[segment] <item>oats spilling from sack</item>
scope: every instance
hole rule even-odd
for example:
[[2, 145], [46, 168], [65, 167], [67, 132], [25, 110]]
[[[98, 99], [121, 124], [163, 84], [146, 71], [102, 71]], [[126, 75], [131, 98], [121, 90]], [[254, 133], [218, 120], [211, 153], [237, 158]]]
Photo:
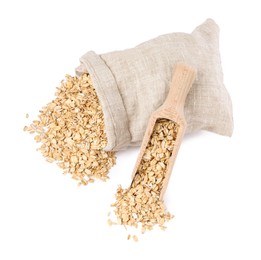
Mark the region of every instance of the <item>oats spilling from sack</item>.
[[[117, 224], [132, 226], [137, 227], [141, 225], [142, 234], [147, 230], [152, 230], [153, 226], [158, 225], [161, 229], [165, 230], [164, 223], [174, 217], [170, 213], [166, 211], [163, 201], [160, 198], [160, 193], [163, 187], [163, 184], [169, 161], [174, 147], [176, 138], [178, 131], [178, 125], [173, 122], [173, 121], [165, 119], [159, 119], [156, 123], [140, 164], [129, 189], [123, 189], [119, 187], [116, 194], [116, 202], [111, 206], [116, 208], [114, 211], [117, 218]], [[111, 224], [116, 222], [109, 221]]]
[[67, 75], [65, 81], [62, 81], [56, 92], [56, 98], [40, 110], [39, 119], [32, 122], [31, 125], [25, 127], [24, 130], [35, 135], [34, 139], [41, 144], [39, 149], [48, 162], [56, 162], [59, 167], [63, 169], [64, 173], [68, 173], [81, 184], [87, 185], [89, 183], [94, 181], [94, 178], [104, 180], [108, 179], [108, 172], [115, 163], [116, 159], [114, 152], [109, 152], [101, 150], [107, 145], [107, 140], [105, 130], [103, 113], [96, 93], [88, 74], [83, 74], [78, 78]]

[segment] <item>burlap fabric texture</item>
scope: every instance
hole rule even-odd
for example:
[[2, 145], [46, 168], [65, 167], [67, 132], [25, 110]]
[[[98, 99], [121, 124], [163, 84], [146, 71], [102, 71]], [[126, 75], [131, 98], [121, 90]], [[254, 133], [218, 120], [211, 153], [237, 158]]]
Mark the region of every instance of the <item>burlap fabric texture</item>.
[[92, 51], [88, 52], [80, 58], [80, 65], [76, 70], [77, 76], [86, 71], [90, 74], [104, 113], [105, 121], [105, 126], [108, 143], [105, 150], [120, 150], [130, 146], [140, 145], [151, 113], [162, 105], [168, 93], [174, 65], [178, 62], [186, 62], [197, 69], [197, 78], [188, 95], [185, 105], [185, 116], [188, 124], [187, 133], [202, 129], [231, 137], [233, 130], [233, 120], [231, 99], [224, 85], [219, 49], [219, 27], [212, 19], [208, 19], [190, 34], [184, 33], [174, 33], [163, 35], [143, 43], [133, 48], [121, 51], [116, 51], [99, 55]]

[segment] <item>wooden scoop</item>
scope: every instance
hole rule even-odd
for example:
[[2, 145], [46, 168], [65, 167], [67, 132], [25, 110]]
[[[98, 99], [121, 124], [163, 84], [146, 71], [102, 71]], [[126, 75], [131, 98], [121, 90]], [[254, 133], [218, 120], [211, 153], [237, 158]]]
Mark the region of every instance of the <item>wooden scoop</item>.
[[143, 139], [140, 152], [132, 175], [132, 183], [138, 170], [147, 146], [149, 142], [157, 120], [162, 119], [167, 119], [173, 121], [178, 127], [177, 133], [173, 150], [166, 168], [162, 185], [162, 188], [160, 192], [160, 199], [162, 199], [167, 187], [168, 183], [177, 154], [184, 134], [186, 129], [186, 123], [184, 115], [184, 106], [187, 95], [195, 79], [196, 75], [196, 70], [193, 68], [185, 64], [180, 63], [175, 66], [172, 80], [168, 96], [162, 106], [152, 113]]

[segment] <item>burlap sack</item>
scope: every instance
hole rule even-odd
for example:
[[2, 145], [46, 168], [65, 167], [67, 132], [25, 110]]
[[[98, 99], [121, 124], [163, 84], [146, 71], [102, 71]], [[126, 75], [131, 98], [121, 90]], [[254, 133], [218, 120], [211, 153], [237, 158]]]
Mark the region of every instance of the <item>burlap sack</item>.
[[135, 48], [98, 55], [92, 51], [87, 53], [80, 58], [81, 65], [76, 70], [77, 76], [86, 71], [90, 74], [105, 116], [105, 127], [108, 140], [105, 150], [119, 150], [131, 145], [140, 145], [151, 113], [161, 106], [165, 99], [169, 89], [174, 65], [178, 62], [184, 62], [196, 68], [198, 72], [197, 78], [190, 91], [185, 104], [185, 116], [188, 124], [187, 132], [196, 131], [202, 129], [214, 132], [223, 135], [232, 136], [233, 127], [232, 106], [230, 97], [224, 86], [219, 50], [219, 28], [213, 20], [208, 19], [190, 34], [182, 33], [174, 33], [163, 35], [139, 45]]

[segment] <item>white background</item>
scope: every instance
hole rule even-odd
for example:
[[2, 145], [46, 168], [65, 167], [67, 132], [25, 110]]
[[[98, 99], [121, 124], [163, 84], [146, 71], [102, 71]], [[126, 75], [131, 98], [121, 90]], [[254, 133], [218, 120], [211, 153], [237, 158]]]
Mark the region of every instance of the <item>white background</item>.
[[[180, 260], [186, 259], [215, 260], [240, 259], [261, 260], [261, 168], [260, 164], [261, 130], [260, 80], [261, 62], [261, 19], [259, 1], [202, 1], [141, 1], [77, 1], [25, 1], [0, 0], [0, 98], [1, 137], [0, 150], [0, 259], [38, 259], [75, 259], [155, 259], [166, 258]], [[139, 243], [126, 240], [128, 232], [122, 227], [108, 227], [107, 214], [118, 184], [128, 187], [138, 148], [118, 153], [117, 165], [110, 172], [110, 179], [107, 183], [97, 182], [87, 187], [80, 187], [68, 176], [63, 176], [57, 166], [45, 162], [40, 153], [35, 151], [36, 145], [31, 135], [22, 131], [24, 125], [31, 121], [24, 118], [28, 112], [31, 120], [35, 118], [39, 109], [54, 97], [55, 88], [67, 73], [74, 74], [74, 69], [78, 64], [79, 57], [90, 49], [100, 53], [132, 47], [144, 41], [165, 33], [181, 31], [189, 33], [210, 16], [220, 25], [220, 48], [226, 85], [233, 102], [235, 127], [233, 138], [202, 132], [186, 137], [181, 147], [165, 198], [167, 207], [175, 216], [165, 232], [156, 230], [139, 236]]]

